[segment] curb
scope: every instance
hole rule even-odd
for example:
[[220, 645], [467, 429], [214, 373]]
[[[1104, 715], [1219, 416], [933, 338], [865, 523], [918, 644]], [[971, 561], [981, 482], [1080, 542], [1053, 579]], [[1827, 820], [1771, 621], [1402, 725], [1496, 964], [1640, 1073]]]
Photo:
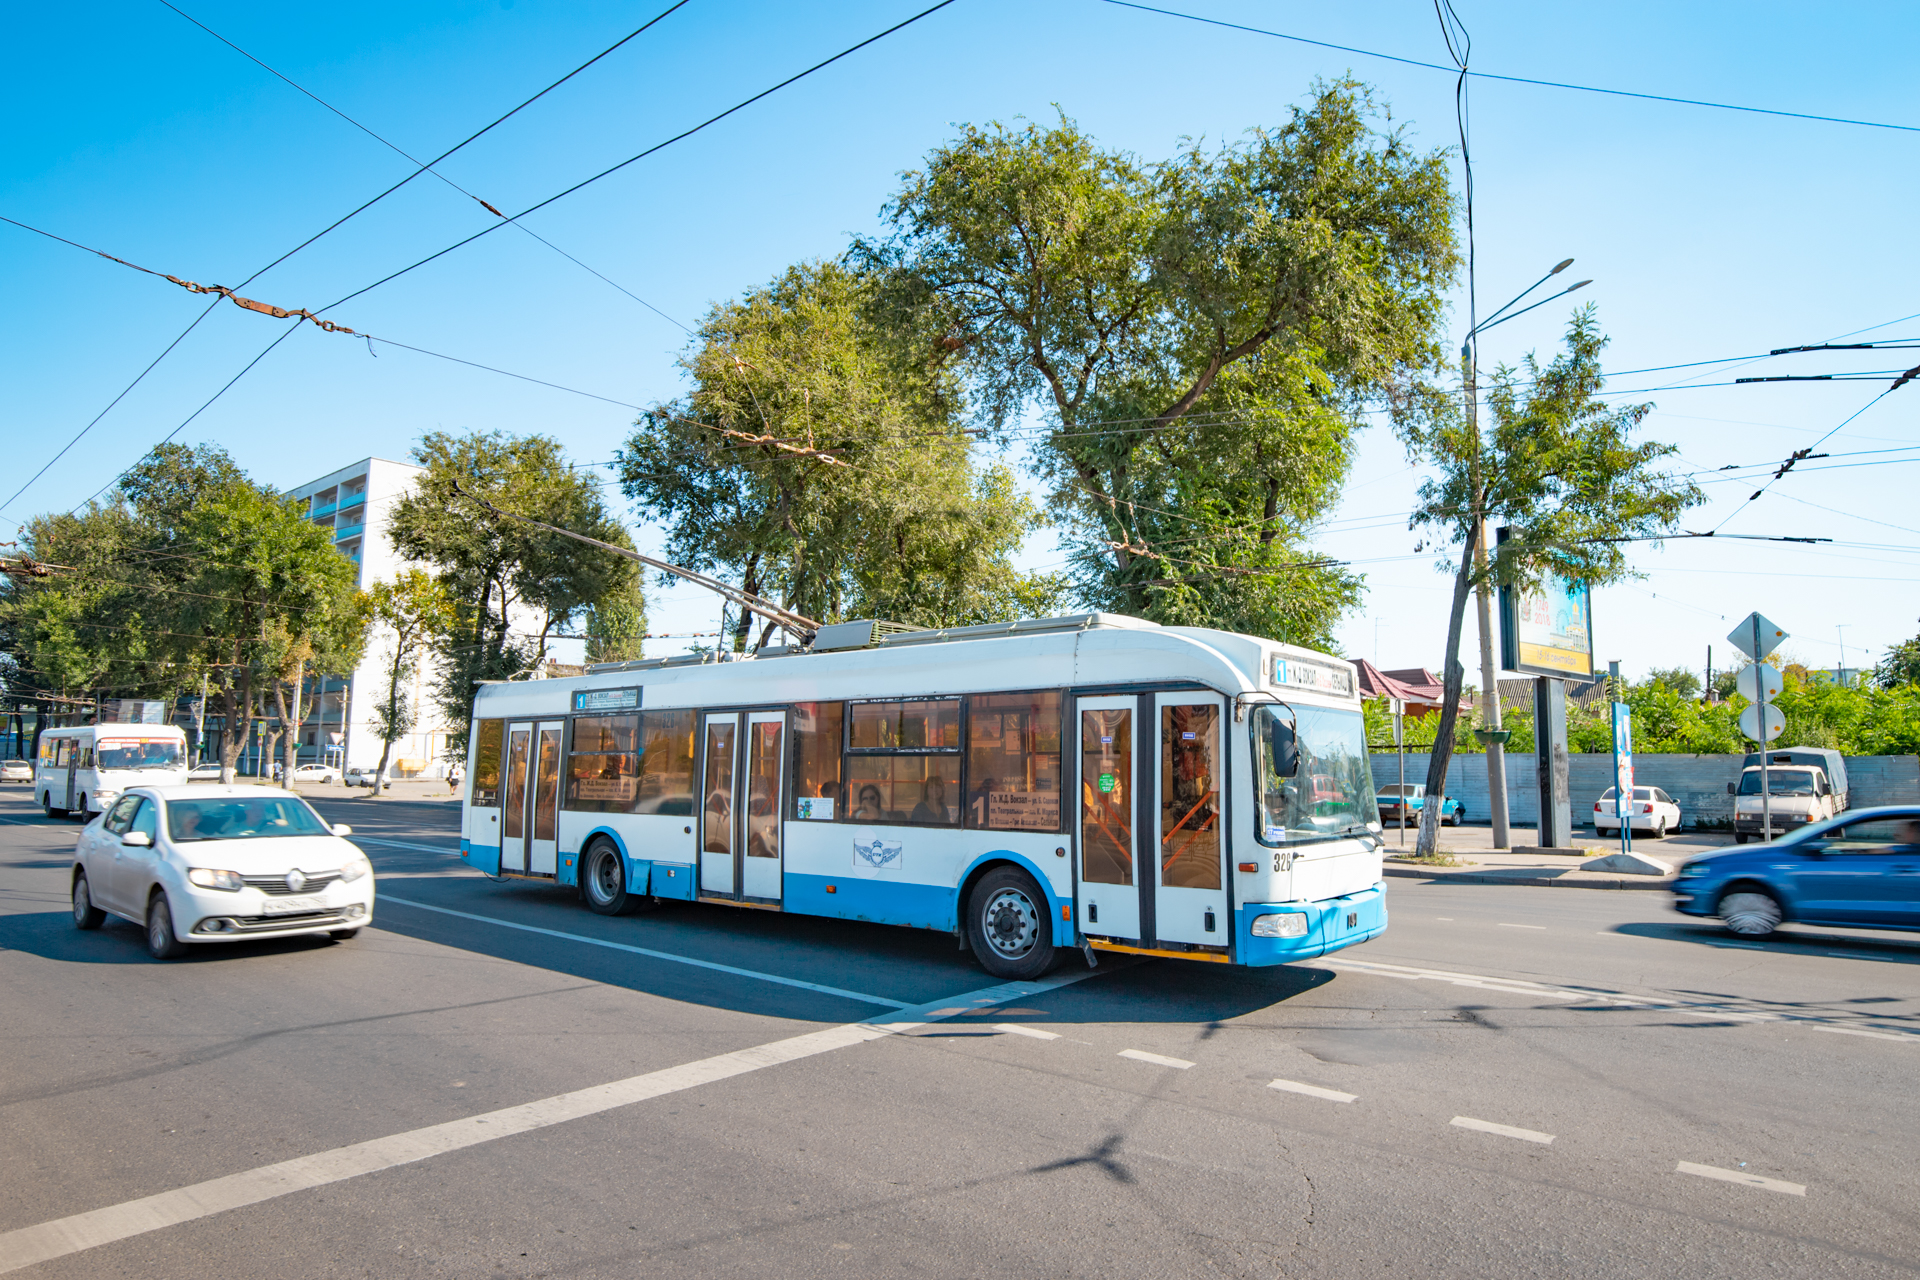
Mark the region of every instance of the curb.
[[1560, 887], [1605, 890], [1667, 890], [1673, 883], [1672, 877], [1609, 877], [1574, 880], [1561, 876], [1555, 877], [1516, 875], [1501, 875], [1482, 872], [1447, 872], [1408, 867], [1387, 866], [1384, 870], [1385, 876], [1418, 879], [1431, 883], [1457, 883], [1514, 885], [1536, 887]]

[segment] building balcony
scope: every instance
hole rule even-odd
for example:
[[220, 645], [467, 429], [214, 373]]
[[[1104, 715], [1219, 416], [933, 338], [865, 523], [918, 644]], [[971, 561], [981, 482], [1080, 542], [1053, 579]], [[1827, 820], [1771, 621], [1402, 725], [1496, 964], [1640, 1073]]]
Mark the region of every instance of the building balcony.
[[364, 520], [357, 518], [352, 518], [354, 523], [337, 526], [335, 530], [335, 538], [337, 542], [360, 535], [364, 529]]
[[330, 501], [323, 504], [316, 504], [310, 507], [309, 516], [316, 519], [331, 515], [337, 508], [336, 504]]

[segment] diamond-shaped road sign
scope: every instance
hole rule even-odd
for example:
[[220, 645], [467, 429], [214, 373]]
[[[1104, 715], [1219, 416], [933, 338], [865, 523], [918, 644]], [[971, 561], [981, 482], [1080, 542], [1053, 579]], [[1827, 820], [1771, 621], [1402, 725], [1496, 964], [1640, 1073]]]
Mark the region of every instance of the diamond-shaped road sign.
[[1756, 663], [1739, 671], [1736, 677], [1737, 691], [1750, 701], [1756, 702], [1761, 700], [1763, 689], [1765, 698], [1770, 700], [1781, 693], [1783, 686], [1781, 671], [1765, 663]]
[[1760, 732], [1759, 715], [1761, 708], [1757, 705], [1751, 705], [1742, 710], [1739, 717], [1739, 728], [1747, 738], [1764, 743], [1780, 736], [1784, 729], [1784, 714], [1775, 706], [1770, 704], [1765, 707], [1766, 716], [1765, 725], [1766, 732], [1763, 738]]
[[[1727, 639], [1739, 651], [1755, 662], [1759, 662], [1774, 652], [1789, 635], [1770, 620], [1756, 611], [1745, 618], [1728, 634]], [[1758, 632], [1758, 653], [1755, 644], [1756, 623]]]

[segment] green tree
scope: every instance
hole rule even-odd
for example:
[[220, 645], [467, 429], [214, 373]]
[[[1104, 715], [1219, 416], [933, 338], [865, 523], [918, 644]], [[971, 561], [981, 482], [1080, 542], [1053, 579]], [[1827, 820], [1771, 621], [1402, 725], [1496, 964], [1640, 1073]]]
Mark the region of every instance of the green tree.
[[[1633, 576], [1623, 545], [1669, 532], [1681, 513], [1704, 499], [1696, 486], [1660, 469], [1673, 446], [1632, 440], [1650, 405], [1617, 407], [1601, 399], [1600, 355], [1606, 344], [1590, 305], [1573, 314], [1563, 351], [1545, 366], [1530, 354], [1520, 369], [1496, 369], [1488, 398], [1489, 422], [1484, 429], [1462, 415], [1456, 398], [1423, 393], [1421, 412], [1404, 414], [1398, 425], [1411, 458], [1437, 472], [1422, 486], [1412, 524], [1431, 531], [1439, 545], [1458, 547], [1458, 564], [1442, 563], [1454, 576], [1447, 637], [1440, 747], [1430, 755], [1428, 787], [1443, 791], [1464, 672], [1457, 656], [1468, 597], [1481, 582], [1492, 581], [1522, 589], [1536, 586], [1549, 574], [1593, 587]], [[1437, 812], [1423, 815], [1418, 852], [1430, 856], [1437, 846]], [[1496, 547], [1480, 548], [1481, 532], [1489, 523], [1509, 527], [1511, 536]]]
[[1912, 639], [1900, 642], [1891, 647], [1886, 656], [1874, 669], [1874, 678], [1882, 688], [1889, 689], [1920, 684], [1920, 635]]
[[636, 575], [627, 589], [610, 593], [590, 607], [586, 620], [585, 661], [589, 664], [632, 661], [642, 658], [647, 627], [647, 610], [640, 577]]
[[1400, 402], [1399, 389], [1436, 365], [1441, 294], [1457, 267], [1443, 154], [1415, 152], [1362, 84], [1324, 84], [1281, 126], [1211, 150], [1196, 142], [1161, 164], [1101, 148], [1066, 118], [1051, 128], [968, 127], [912, 174], [887, 210], [894, 231], [887, 241], [856, 243], [853, 256], [883, 273], [894, 323], [924, 350], [945, 354], [976, 393], [979, 419], [998, 429], [1038, 407], [1046, 428], [1033, 450], [1073, 556], [1074, 589], [1086, 602], [1173, 623], [1211, 622], [1307, 643], [1325, 643], [1335, 620], [1357, 597], [1358, 581], [1308, 548], [1307, 532], [1338, 493], [1364, 405]]
[[421, 568], [408, 568], [389, 582], [376, 582], [367, 593], [366, 607], [382, 641], [382, 688], [374, 712], [376, 734], [383, 744], [372, 795], [377, 798], [385, 787], [393, 744], [413, 730], [416, 712], [407, 687], [413, 682], [420, 660], [435, 639], [453, 627], [456, 612], [443, 584]]
[[1662, 685], [1680, 697], [1688, 699], [1698, 697], [1702, 691], [1702, 683], [1699, 675], [1688, 669], [1676, 666], [1672, 668], [1655, 668], [1649, 672], [1647, 683]]
[[548, 638], [604, 599], [634, 590], [637, 566], [633, 561], [517, 520], [493, 517], [458, 496], [464, 490], [508, 511], [619, 546], [632, 547], [628, 533], [610, 514], [591, 476], [568, 465], [560, 442], [548, 436], [477, 432], [462, 436], [437, 431], [424, 436], [411, 455], [426, 470], [414, 488], [393, 505], [389, 534], [401, 556], [431, 566], [453, 604], [454, 622], [437, 637], [435, 694], [450, 730], [449, 753], [463, 759], [474, 693], [479, 681], [508, 679], [527, 673], [546, 657]]
[[[643, 416], [618, 458], [623, 491], [650, 515], [668, 522], [667, 555], [679, 564], [732, 577], [747, 591], [822, 621], [869, 615], [929, 626], [1018, 617], [1048, 605], [1055, 584], [1019, 575], [1008, 558], [1039, 517], [1004, 467], [975, 467], [972, 440], [958, 423], [959, 386], [929, 355], [869, 320], [870, 283], [838, 264], [792, 267], [765, 288], [712, 309], [681, 363], [693, 387], [686, 397]], [[742, 614], [732, 642], [737, 651], [748, 647], [750, 615]]]

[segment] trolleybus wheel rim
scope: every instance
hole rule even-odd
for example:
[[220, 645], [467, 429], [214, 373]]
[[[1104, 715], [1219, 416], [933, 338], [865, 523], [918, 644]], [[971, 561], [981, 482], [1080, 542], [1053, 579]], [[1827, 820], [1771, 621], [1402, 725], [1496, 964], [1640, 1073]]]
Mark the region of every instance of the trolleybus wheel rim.
[[982, 911], [985, 940], [996, 953], [1010, 960], [1020, 960], [1030, 953], [1039, 939], [1039, 912], [1028, 895], [1016, 887], [1008, 886], [1000, 889], [991, 896]]

